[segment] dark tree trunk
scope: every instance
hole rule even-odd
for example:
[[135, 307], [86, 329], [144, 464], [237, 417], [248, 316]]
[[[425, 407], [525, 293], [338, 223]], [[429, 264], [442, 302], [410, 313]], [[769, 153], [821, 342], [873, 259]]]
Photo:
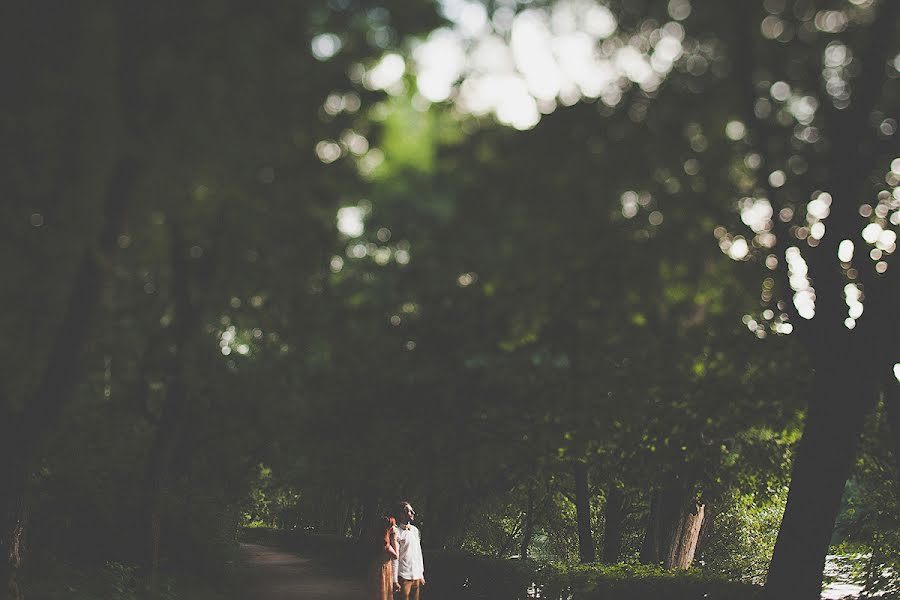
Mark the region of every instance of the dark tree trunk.
[[176, 372], [167, 393], [164, 407], [150, 451], [145, 483], [146, 489], [145, 494], [148, 504], [147, 514], [149, 529], [149, 549], [147, 578], [149, 598], [157, 598], [159, 593], [159, 570], [161, 551], [164, 499], [169, 484], [172, 456], [181, 427], [181, 411], [186, 398], [182, 373]]
[[468, 505], [467, 499], [459, 494], [452, 496], [445, 494], [441, 496], [433, 495], [428, 503], [428, 527], [429, 535], [424, 542], [430, 549], [442, 549], [450, 546], [454, 538], [464, 526], [466, 510]]
[[649, 498], [649, 507], [645, 532], [642, 542], [639, 558], [641, 563], [646, 564], [658, 564], [660, 561], [660, 538], [661, 524], [660, 526], [659, 492], [655, 491], [651, 491]]
[[604, 506], [604, 532], [601, 559], [604, 564], [613, 564], [618, 562], [620, 557], [625, 513], [625, 492], [614, 484], [610, 484], [607, 488]]
[[897, 470], [895, 477], [895, 482], [900, 491], [900, 382], [898, 382], [891, 371], [883, 387], [883, 400], [893, 442], [893, 450], [895, 466]]
[[197, 315], [190, 301], [186, 260], [187, 250], [182, 231], [174, 221], [171, 226], [171, 263], [172, 289], [175, 308], [172, 322], [174, 343], [174, 351], [171, 376], [154, 438], [150, 450], [145, 482], [145, 497], [148, 502], [149, 546], [148, 569], [148, 596], [152, 599], [159, 596], [159, 570], [163, 516], [163, 499], [169, 483], [171, 464], [184, 420], [187, 398], [186, 365], [186, 348], [191, 331], [196, 324]]
[[[376, 514], [378, 501], [374, 494], [368, 492], [366, 497], [363, 502], [357, 535], [357, 541], [367, 542], [374, 527], [374, 521]], [[388, 510], [393, 511], [393, 505]]]
[[577, 522], [577, 528], [579, 543], [579, 560], [583, 563], [590, 563], [596, 560], [595, 548], [591, 526], [590, 493], [588, 465], [585, 461], [577, 460], [573, 462], [573, 468], [575, 483], [575, 498]]
[[4, 512], [3, 530], [1, 535], [4, 551], [3, 564], [5, 591], [5, 598], [12, 600], [20, 600], [23, 596], [19, 579], [19, 574], [24, 562], [27, 525], [28, 525], [29, 507], [26, 486], [26, 477], [13, 469], [3, 474], [4, 485], [8, 485], [7, 492], [7, 500]]
[[529, 482], [527, 494], [527, 503], [520, 546], [520, 556], [523, 560], [528, 558], [529, 550], [534, 531], [535, 512], [534, 493], [535, 484], [533, 480]]
[[352, 532], [353, 512], [353, 507], [352, 503], [348, 501], [345, 509], [343, 517], [341, 521], [339, 535], [343, 537], [347, 535], [348, 532]]
[[875, 404], [876, 394], [874, 375], [866, 365], [842, 353], [831, 356], [817, 364], [805, 427], [794, 461], [788, 500], [769, 569], [766, 587], [769, 597], [777, 599], [818, 600], [821, 593], [823, 568], [845, 484], [849, 476], [866, 416]]
[[662, 487], [651, 494], [651, 503], [647, 527], [640, 555], [641, 562], [648, 564], [662, 564], [665, 568], [685, 569], [690, 567], [696, 551], [705, 512], [705, 505], [698, 500], [692, 486], [676, 478], [670, 478]]
[[54, 425], [78, 381], [80, 373], [79, 357], [89, 338], [93, 320], [100, 303], [100, 297], [116, 247], [116, 240], [124, 225], [126, 207], [131, 197], [137, 177], [137, 167], [134, 160], [124, 156], [114, 167], [107, 190], [104, 214], [104, 226], [97, 244], [86, 249], [67, 300], [65, 314], [52, 347], [38, 387], [20, 415], [9, 415], [0, 434], [4, 439], [0, 467], [3, 484], [4, 521], [0, 539], [5, 558], [0, 565], [0, 575], [4, 584], [6, 597], [15, 600], [22, 598], [20, 572], [25, 559], [25, 544], [28, 520], [28, 482], [36, 452], [42, 438]]

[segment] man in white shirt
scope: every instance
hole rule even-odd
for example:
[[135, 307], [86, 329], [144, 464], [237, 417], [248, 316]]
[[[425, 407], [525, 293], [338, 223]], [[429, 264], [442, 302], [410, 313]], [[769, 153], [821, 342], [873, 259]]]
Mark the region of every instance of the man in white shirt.
[[421, 537], [418, 528], [411, 523], [414, 519], [415, 513], [411, 505], [407, 502], [402, 502], [398, 504], [396, 517], [398, 533], [399, 558], [393, 560], [393, 566], [394, 590], [401, 592], [402, 600], [419, 600], [420, 588], [425, 585], [423, 557], [421, 547]]

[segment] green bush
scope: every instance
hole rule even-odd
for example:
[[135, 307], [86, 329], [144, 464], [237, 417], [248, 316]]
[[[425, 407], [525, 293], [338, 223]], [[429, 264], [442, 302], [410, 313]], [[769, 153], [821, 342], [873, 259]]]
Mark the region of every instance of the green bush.
[[773, 492], [769, 498], [761, 499], [754, 495], [735, 492], [719, 501], [720, 512], [716, 514], [711, 535], [703, 545], [695, 563], [710, 575], [734, 581], [759, 584], [764, 583], [777, 536], [788, 490], [784, 488]]
[[515, 600], [531, 598], [586, 600], [741, 600], [761, 597], [761, 587], [731, 582], [707, 576], [696, 570], [682, 571], [669, 571], [660, 567], [635, 564], [565, 566], [561, 565], [539, 565], [533, 561], [507, 560], [476, 556], [455, 552], [432, 552], [426, 554], [429, 597], [438, 600], [455, 598], [466, 599], [502, 599]]
[[[98, 569], [79, 567], [50, 559], [43, 558], [34, 568], [26, 572], [26, 596], [32, 600], [139, 600], [143, 583], [135, 567], [116, 562], [110, 562]], [[164, 578], [162, 589], [161, 600], [175, 600], [172, 590], [172, 582], [170, 578]]]
[[695, 569], [684, 571], [670, 571], [658, 566], [625, 563], [608, 566], [593, 565], [570, 567], [555, 567], [548, 570], [543, 588], [543, 596], [549, 598], [566, 598], [570, 596], [578, 600], [603, 600], [607, 599], [640, 600], [717, 600], [741, 600], [761, 597], [761, 588], [754, 586], [711, 577]]

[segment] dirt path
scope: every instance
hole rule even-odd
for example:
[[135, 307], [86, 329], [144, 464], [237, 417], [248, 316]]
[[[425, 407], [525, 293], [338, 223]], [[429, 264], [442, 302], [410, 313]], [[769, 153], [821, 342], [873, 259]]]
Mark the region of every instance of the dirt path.
[[364, 591], [361, 582], [349, 578], [343, 579], [331, 573], [307, 558], [285, 552], [266, 546], [240, 543], [243, 588], [241, 598], [248, 600], [362, 600]]

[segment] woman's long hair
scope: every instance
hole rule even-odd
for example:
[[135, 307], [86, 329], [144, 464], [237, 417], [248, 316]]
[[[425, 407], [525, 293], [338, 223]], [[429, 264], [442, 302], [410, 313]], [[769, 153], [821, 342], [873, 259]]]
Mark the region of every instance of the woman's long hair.
[[375, 536], [375, 540], [379, 549], [384, 549], [384, 547], [390, 544], [390, 538], [392, 529], [396, 524], [396, 520], [392, 517], [382, 515], [376, 519]]

